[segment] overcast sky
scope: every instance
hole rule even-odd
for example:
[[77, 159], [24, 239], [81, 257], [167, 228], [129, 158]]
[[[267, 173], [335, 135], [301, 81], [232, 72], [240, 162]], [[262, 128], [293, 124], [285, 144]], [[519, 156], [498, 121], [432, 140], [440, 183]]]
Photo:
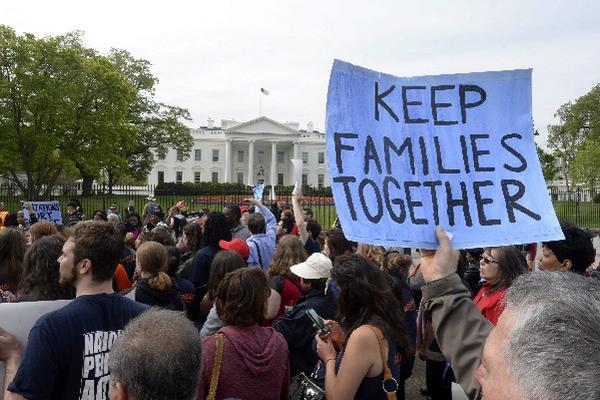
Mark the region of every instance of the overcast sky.
[[334, 58], [398, 76], [411, 76], [447, 73], [533, 68], [533, 116], [543, 144], [547, 127], [559, 105], [584, 94], [600, 81], [600, 1], [370, 1], [333, 0], [271, 1], [162, 1], [106, 0], [97, 2], [57, 0], [1, 0], [0, 5], [0, 23], [37, 36], [55, 35], [74, 30], [84, 30], [86, 44], [104, 53], [112, 47], [124, 49], [153, 63], [153, 72], [160, 80], [156, 96], [159, 101], [188, 108], [193, 118], [192, 127], [206, 125], [207, 118], [245, 121], [258, 117], [260, 88], [265, 87], [271, 94], [263, 99], [263, 114], [281, 122], [297, 120], [303, 128], [311, 120], [320, 132], [324, 127], [326, 94], [330, 69]]

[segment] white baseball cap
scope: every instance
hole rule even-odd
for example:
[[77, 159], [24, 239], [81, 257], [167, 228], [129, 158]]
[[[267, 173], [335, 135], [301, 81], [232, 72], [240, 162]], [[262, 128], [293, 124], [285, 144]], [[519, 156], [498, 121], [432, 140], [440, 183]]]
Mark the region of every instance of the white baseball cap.
[[292, 266], [290, 268], [291, 272], [297, 276], [304, 279], [329, 279], [331, 276], [332, 263], [330, 258], [321, 253], [314, 253], [308, 257], [306, 261]]

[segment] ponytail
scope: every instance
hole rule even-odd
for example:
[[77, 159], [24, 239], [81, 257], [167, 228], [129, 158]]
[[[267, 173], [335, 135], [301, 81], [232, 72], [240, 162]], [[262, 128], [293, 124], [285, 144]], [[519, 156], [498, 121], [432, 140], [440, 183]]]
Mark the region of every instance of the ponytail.
[[157, 290], [166, 290], [172, 288], [172, 283], [171, 279], [167, 273], [161, 271], [148, 279], [148, 283], [151, 288]]

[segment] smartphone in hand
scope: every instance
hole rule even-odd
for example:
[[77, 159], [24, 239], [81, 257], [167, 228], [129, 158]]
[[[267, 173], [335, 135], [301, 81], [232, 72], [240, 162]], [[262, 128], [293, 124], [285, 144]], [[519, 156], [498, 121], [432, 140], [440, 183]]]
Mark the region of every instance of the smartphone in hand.
[[308, 317], [310, 318], [313, 323], [319, 330], [321, 334], [327, 334], [331, 332], [331, 330], [327, 324], [326, 324], [324, 319], [319, 316], [314, 309], [310, 308], [305, 312]]

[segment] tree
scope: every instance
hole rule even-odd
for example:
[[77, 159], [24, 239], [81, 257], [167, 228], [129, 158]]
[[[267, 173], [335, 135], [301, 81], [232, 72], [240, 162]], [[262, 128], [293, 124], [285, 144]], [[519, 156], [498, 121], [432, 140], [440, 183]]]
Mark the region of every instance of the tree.
[[538, 156], [541, 166], [543, 174], [545, 180], [548, 181], [554, 180], [559, 171], [557, 164], [557, 158], [551, 153], [544, 151], [536, 142], [536, 148]]
[[138, 177], [149, 172], [154, 162], [154, 152], [171, 146], [188, 155], [193, 142], [189, 130], [181, 121], [190, 119], [187, 110], [158, 103], [154, 99], [154, 88], [158, 81], [149, 71], [149, 61], [136, 59], [123, 50], [114, 50], [106, 57], [84, 46], [80, 31], [60, 36], [38, 39], [28, 33], [18, 37], [10, 27], [0, 25], [0, 171], [18, 186], [31, 200], [49, 193], [62, 171], [77, 169], [83, 181], [83, 193], [89, 194], [93, 180], [99, 177], [102, 171], [110, 172], [110, 185], [124, 173]]
[[154, 92], [159, 80], [150, 73], [150, 63], [146, 60], [134, 58], [131, 54], [123, 50], [112, 49], [109, 57], [112, 62], [121, 72], [132, 86], [136, 88], [137, 94], [135, 101], [130, 104], [127, 117], [129, 124], [136, 128], [135, 132], [127, 131], [122, 131], [117, 134], [121, 141], [121, 151], [104, 166], [108, 179], [109, 191], [124, 173], [138, 179], [146, 177], [155, 162], [155, 154], [165, 152], [171, 147], [185, 158], [187, 158], [193, 145], [193, 139], [188, 128], [181, 121], [191, 120], [189, 112], [185, 109], [160, 103], [154, 100]]
[[548, 142], [549, 146], [554, 150], [556, 154], [563, 161], [563, 171], [568, 190], [569, 188], [569, 174], [573, 172], [572, 169], [578, 153], [586, 141], [590, 139], [598, 143], [600, 142], [600, 85], [595, 85], [588, 93], [574, 101], [563, 104], [554, 116], [560, 119], [558, 124], [548, 126], [549, 135]]
[[600, 143], [590, 137], [583, 144], [578, 151], [575, 159], [571, 165], [570, 172], [572, 178], [575, 183], [580, 183], [586, 185], [591, 189], [595, 189], [600, 179]]

